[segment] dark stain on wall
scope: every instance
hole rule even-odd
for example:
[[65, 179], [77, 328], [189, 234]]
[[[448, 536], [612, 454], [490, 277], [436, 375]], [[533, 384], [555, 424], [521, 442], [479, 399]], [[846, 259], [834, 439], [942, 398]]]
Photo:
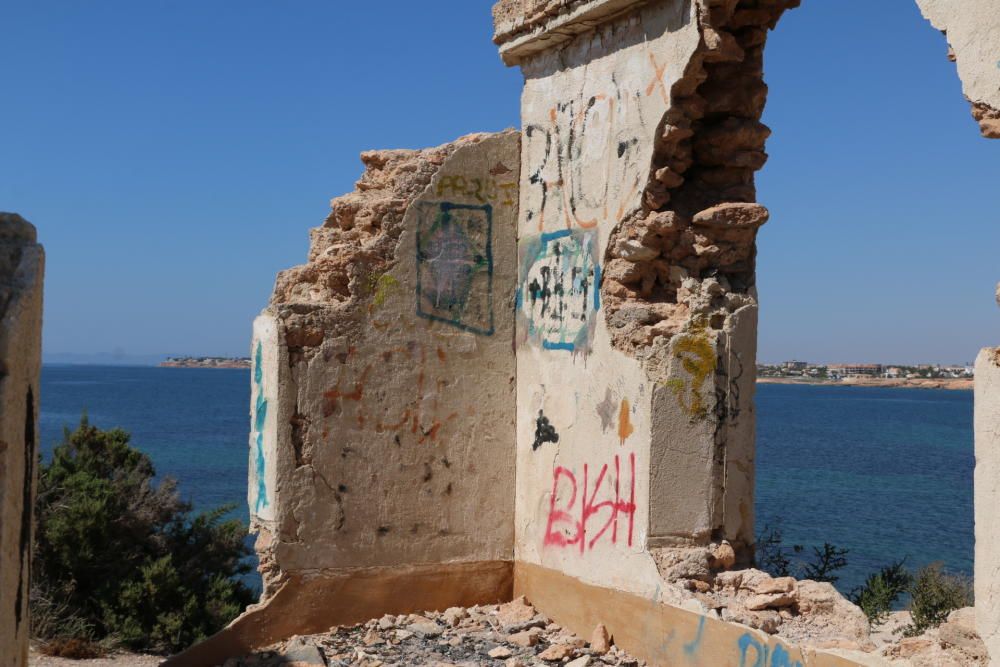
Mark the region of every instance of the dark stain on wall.
[[34, 476], [35, 450], [35, 416], [33, 390], [29, 385], [25, 401], [26, 409], [24, 431], [24, 475], [22, 489], [22, 510], [19, 543], [20, 554], [18, 588], [15, 603], [15, 634], [19, 632], [24, 606], [24, 596], [29, 584], [30, 568], [31, 534], [33, 507], [32, 488]]

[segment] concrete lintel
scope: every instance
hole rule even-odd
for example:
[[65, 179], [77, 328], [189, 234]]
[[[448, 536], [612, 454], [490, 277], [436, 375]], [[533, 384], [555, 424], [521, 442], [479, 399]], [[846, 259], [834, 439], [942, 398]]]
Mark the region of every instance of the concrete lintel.
[[577, 35], [587, 31], [622, 14], [637, 10], [650, 0], [569, 0], [555, 9], [548, 7], [504, 22], [497, 20], [494, 41], [498, 46], [502, 60], [508, 66], [518, 66], [525, 58], [567, 42]]

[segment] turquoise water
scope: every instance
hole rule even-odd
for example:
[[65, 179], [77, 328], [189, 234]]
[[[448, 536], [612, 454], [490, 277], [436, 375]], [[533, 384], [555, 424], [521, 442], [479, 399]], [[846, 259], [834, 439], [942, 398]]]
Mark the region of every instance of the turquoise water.
[[[846, 592], [860, 583], [869, 571], [904, 555], [912, 567], [940, 560], [952, 571], [971, 575], [973, 551], [972, 481], [973, 456], [971, 391], [779, 385], [767, 384], [757, 388], [758, 440], [757, 485], [757, 525], [780, 523], [788, 544], [819, 545], [826, 541], [850, 550], [849, 564], [837, 586]], [[247, 521], [246, 490], [249, 437], [249, 371], [240, 369], [176, 369], [133, 367], [46, 365], [42, 374], [40, 432], [45, 453], [61, 438], [63, 426], [75, 426], [83, 409], [99, 428], [122, 427], [132, 433], [133, 443], [151, 455], [158, 472], [178, 478], [182, 494], [202, 509], [234, 502], [236, 515]]]

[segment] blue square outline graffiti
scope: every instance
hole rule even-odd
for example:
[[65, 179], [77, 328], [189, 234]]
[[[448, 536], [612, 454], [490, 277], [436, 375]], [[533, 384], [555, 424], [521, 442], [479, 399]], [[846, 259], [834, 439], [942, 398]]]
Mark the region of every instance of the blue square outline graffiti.
[[[425, 239], [424, 218], [426, 213], [422, 210], [416, 226], [415, 244], [416, 266], [416, 315], [425, 319], [444, 323], [477, 335], [492, 336], [495, 332], [493, 293], [493, 280], [494, 262], [492, 246], [493, 208], [491, 204], [475, 205], [446, 202], [421, 202], [422, 208], [435, 208], [434, 224], [451, 222], [451, 211], [461, 210], [482, 211], [485, 217], [486, 229], [484, 249], [481, 265], [471, 272], [469, 279], [471, 289], [472, 279], [485, 268], [487, 282], [486, 289], [486, 321], [485, 326], [473, 324], [463, 321], [461, 312], [450, 318], [423, 309], [424, 290], [422, 265], [428, 262], [422, 250]], [[466, 293], [464, 300], [470, 298]]]
[[[574, 352], [587, 352], [594, 333], [596, 322], [593, 316], [600, 311], [601, 266], [598, 258], [597, 247], [598, 242], [596, 233], [590, 230], [574, 229], [566, 229], [522, 238], [519, 244], [519, 257], [520, 270], [515, 300], [515, 306], [519, 323], [527, 332], [528, 339], [539, 339], [540, 345], [544, 350], [560, 350]], [[573, 340], [547, 341], [523, 312], [525, 284], [529, 272], [536, 262], [547, 253], [549, 244], [554, 241], [573, 237], [577, 240], [581, 248], [589, 247], [589, 262], [592, 268], [593, 280], [591, 285], [592, 295], [589, 299], [593, 311]]]

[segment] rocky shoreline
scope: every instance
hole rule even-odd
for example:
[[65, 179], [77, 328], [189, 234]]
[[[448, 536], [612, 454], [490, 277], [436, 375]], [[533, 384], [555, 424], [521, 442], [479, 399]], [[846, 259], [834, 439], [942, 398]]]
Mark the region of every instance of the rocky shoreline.
[[757, 377], [757, 384], [786, 384], [828, 386], [877, 387], [965, 390], [971, 391], [974, 387], [974, 378], [911, 379], [905, 378], [850, 378], [839, 380], [806, 379], [793, 377]]
[[180, 357], [178, 358], [169, 358], [165, 361], [158, 364], [159, 367], [168, 368], [201, 368], [232, 369], [237, 368], [248, 369], [252, 366], [249, 358], [207, 357]]

